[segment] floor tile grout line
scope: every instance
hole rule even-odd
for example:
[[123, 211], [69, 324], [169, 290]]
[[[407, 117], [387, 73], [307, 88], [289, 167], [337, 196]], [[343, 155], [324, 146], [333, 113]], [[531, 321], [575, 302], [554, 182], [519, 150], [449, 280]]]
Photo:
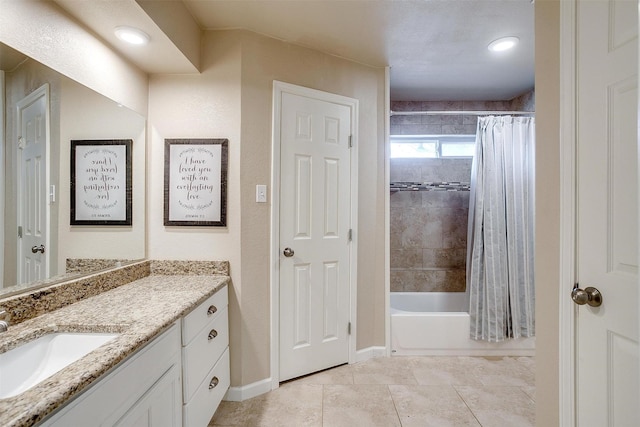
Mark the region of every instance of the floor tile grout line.
[[403, 423], [398, 410], [396, 402], [391, 391], [390, 386], [388, 383], [386, 386], [392, 401], [395, 412], [401, 427], [402, 427]]
[[521, 386], [519, 387], [518, 387], [522, 393], [524, 393], [529, 400], [531, 400], [534, 405], [535, 405], [535, 399], [530, 396], [524, 389], [526, 387]]
[[326, 384], [321, 384], [322, 390], [321, 399], [321, 403], [320, 408], [321, 406], [320, 419], [320, 425], [323, 427], [324, 427], [324, 405], [325, 395], [326, 389], [325, 391]]
[[480, 427], [482, 427], [482, 424], [474, 412], [460, 393], [455, 385], [452, 385], [452, 386], [456, 393], [462, 401], [477, 422]]

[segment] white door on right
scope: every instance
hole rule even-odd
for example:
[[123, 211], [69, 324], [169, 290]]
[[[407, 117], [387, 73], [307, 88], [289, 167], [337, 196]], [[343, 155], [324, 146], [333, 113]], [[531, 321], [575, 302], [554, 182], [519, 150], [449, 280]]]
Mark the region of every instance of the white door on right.
[[619, 426], [624, 427], [640, 426], [638, 339], [638, 140], [637, 136], [638, 75], [638, 2], [625, 0], [578, 0], [577, 5], [577, 196], [577, 275], [580, 289], [595, 288], [601, 292], [603, 305], [596, 307], [587, 304], [576, 306], [576, 328], [577, 424], [581, 427]]

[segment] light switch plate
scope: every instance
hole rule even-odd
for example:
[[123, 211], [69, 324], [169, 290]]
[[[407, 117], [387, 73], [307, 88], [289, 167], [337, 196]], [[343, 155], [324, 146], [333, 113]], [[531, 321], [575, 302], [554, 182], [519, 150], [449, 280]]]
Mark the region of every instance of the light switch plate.
[[256, 202], [259, 203], [266, 203], [267, 201], [267, 186], [265, 185], [256, 185]]

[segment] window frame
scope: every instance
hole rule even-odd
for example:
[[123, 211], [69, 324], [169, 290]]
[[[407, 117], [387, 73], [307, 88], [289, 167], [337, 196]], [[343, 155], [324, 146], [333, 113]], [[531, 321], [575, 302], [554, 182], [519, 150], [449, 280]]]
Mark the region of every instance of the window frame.
[[390, 135], [390, 145], [396, 143], [435, 143], [435, 147], [436, 157], [397, 157], [390, 155], [390, 158], [395, 159], [421, 159], [426, 158], [449, 159], [464, 159], [473, 158], [473, 155], [467, 156], [442, 156], [442, 146], [448, 144], [467, 144], [472, 142], [475, 144], [476, 136], [467, 134], [456, 134], [452, 135]]

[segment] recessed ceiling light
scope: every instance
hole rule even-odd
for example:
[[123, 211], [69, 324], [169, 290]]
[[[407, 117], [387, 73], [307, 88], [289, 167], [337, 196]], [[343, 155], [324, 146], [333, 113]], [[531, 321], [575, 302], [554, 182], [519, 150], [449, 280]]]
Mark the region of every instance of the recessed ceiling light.
[[493, 52], [500, 52], [508, 50], [514, 48], [519, 42], [519, 37], [510, 36], [508, 37], [503, 37], [493, 41], [488, 45], [488, 49]]
[[140, 45], [145, 45], [149, 42], [150, 38], [147, 34], [137, 28], [125, 26], [120, 26], [115, 28], [114, 32], [119, 39], [131, 44]]

